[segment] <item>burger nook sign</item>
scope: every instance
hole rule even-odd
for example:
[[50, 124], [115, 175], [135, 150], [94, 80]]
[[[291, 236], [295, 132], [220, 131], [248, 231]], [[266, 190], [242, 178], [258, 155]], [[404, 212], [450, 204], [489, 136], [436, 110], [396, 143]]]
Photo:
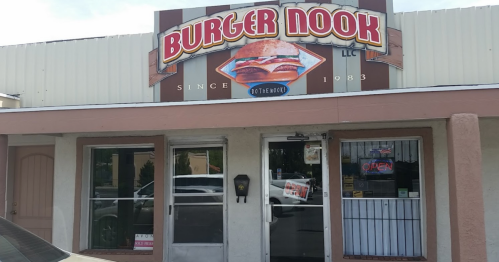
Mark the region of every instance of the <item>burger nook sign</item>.
[[[162, 72], [169, 66], [204, 54], [241, 47], [263, 40], [276, 40], [267, 43], [272, 47], [267, 48], [270, 53], [268, 58], [265, 52], [253, 55], [250, 50], [258, 47], [248, 49], [249, 53], [243, 54], [236, 58], [235, 65], [231, 70], [250, 65], [251, 61], [263, 64], [274, 64], [263, 68], [267, 71], [278, 68], [286, 63], [285, 68], [300, 67], [306, 71], [308, 69], [299, 61], [298, 52], [285, 43], [330, 45], [340, 47], [375, 51], [382, 54], [387, 54], [387, 37], [386, 14], [369, 10], [331, 4], [307, 3], [287, 3], [280, 5], [268, 5], [235, 9], [217, 13], [210, 16], [201, 17], [171, 28], [158, 34], [158, 72]], [[240, 81], [247, 81], [243, 76], [239, 76]], [[322, 58], [317, 57], [319, 63]], [[224, 71], [219, 67], [220, 73]], [[252, 69], [246, 69], [247, 73]]]

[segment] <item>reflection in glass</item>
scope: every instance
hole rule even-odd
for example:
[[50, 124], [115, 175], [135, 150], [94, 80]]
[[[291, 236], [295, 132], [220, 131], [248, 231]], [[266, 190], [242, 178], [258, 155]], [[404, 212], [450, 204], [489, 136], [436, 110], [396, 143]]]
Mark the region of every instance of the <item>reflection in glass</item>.
[[[153, 234], [154, 200], [120, 200], [116, 201], [110, 200], [94, 200], [90, 202], [93, 207], [91, 214], [91, 249], [133, 249], [135, 234]], [[152, 194], [150, 197], [154, 197]]]
[[116, 148], [114, 149], [95, 149], [92, 151], [93, 155], [92, 172], [92, 182], [91, 193], [93, 198], [126, 198], [141, 197], [154, 193], [154, 148]]
[[175, 160], [174, 187], [174, 193], [197, 193], [201, 194], [206, 193], [223, 193], [223, 160], [223, 149], [221, 148], [198, 148], [174, 149]]
[[296, 208], [278, 218], [274, 218], [274, 222], [270, 224], [271, 229], [270, 248], [270, 258], [271, 262], [281, 262], [288, 261], [305, 262], [324, 261], [324, 242], [323, 219], [323, 207], [294, 207]]
[[223, 205], [219, 205], [193, 206], [190, 205], [186, 206], [175, 206], [174, 211], [174, 243], [223, 243]]

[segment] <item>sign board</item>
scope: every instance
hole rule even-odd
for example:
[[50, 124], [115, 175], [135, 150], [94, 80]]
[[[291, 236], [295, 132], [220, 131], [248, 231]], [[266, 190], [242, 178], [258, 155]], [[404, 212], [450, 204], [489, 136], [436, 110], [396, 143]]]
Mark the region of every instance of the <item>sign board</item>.
[[307, 3], [287, 3], [280, 5], [266, 5], [258, 7], [249, 7], [229, 10], [198, 18], [170, 28], [158, 34], [159, 56], [158, 71], [162, 72], [169, 66], [203, 54], [245, 46], [261, 39], [269, 39], [278, 40], [289, 43], [300, 43], [329, 45], [376, 51], [383, 54], [387, 54], [387, 37], [386, 14], [369, 10], [333, 4]]
[[305, 164], [319, 164], [321, 163], [320, 154], [321, 146], [320, 144], [316, 144], [306, 143], [304, 147], [304, 160]]
[[135, 234], [134, 250], [153, 250], [153, 242], [154, 244], [153, 238], [153, 234]]
[[308, 194], [310, 187], [309, 185], [291, 180], [286, 180], [285, 187], [283, 192], [283, 196], [304, 201], [307, 201]]
[[359, 158], [360, 168], [361, 174], [366, 175], [390, 175], [394, 173], [394, 162], [392, 158], [361, 158], [360, 160]]
[[402, 33], [393, 27], [394, 15], [386, 5], [393, 4], [387, 0], [375, 0], [368, 4], [359, 2], [357, 6], [342, 5], [329, 3], [292, 3], [288, 1], [279, 1], [159, 11], [155, 15], [156, 38], [154, 50], [150, 52], [149, 68], [156, 66], [155, 72], [150, 72], [149, 85], [160, 89], [160, 101], [164, 102], [267, 97], [344, 92], [380, 89], [390, 89], [390, 83], [396, 83], [397, 74], [388, 72], [387, 64], [403, 69]]

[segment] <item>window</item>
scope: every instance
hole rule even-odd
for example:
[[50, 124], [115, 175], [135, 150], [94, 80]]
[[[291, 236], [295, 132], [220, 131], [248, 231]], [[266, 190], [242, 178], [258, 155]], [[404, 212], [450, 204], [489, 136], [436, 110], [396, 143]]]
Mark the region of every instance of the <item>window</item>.
[[419, 140], [394, 140], [390, 141], [365, 141], [341, 142], [341, 154], [343, 226], [344, 255], [422, 257], [422, 252], [420, 188], [420, 167]]
[[174, 171], [172, 184], [173, 188], [174, 213], [173, 226], [173, 244], [200, 243], [220, 244], [224, 242], [223, 234], [224, 230], [223, 225], [224, 218], [223, 214], [224, 194], [224, 152], [222, 147], [214, 147], [212, 148], [178, 148], [173, 150], [174, 162]]
[[[153, 234], [154, 200], [154, 148], [106, 148], [106, 149], [92, 149], [91, 191], [90, 206], [90, 249], [152, 249], [152, 242], [141, 240], [145, 237], [151, 241]], [[141, 237], [140, 245], [135, 242], [136, 235]]]

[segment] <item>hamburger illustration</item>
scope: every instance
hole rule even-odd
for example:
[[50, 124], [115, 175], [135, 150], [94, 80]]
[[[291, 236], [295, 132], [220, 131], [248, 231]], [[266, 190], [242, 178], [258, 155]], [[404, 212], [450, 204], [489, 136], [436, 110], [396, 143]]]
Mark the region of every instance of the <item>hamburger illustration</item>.
[[269, 82], [292, 81], [298, 78], [298, 67], [304, 67], [299, 58], [299, 50], [295, 45], [279, 40], [263, 40], [246, 45], [235, 54], [235, 68], [231, 70], [236, 72], [236, 77], [235, 81], [239, 83], [264, 82]]

